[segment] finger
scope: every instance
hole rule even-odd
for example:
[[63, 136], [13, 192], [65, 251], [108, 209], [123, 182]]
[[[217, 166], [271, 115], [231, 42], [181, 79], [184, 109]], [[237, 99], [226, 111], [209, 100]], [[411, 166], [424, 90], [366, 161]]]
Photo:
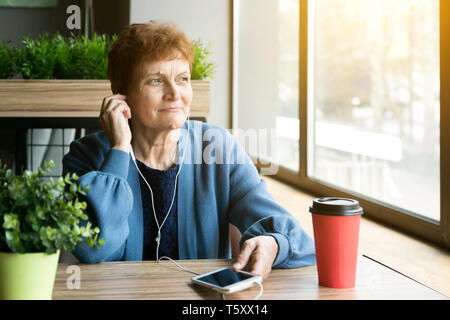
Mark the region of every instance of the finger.
[[263, 276], [264, 280], [266, 278], [267, 274], [266, 261], [261, 257], [254, 257], [256, 258], [251, 260], [253, 260], [253, 263], [250, 265], [249, 272]]
[[131, 111], [130, 107], [126, 104], [126, 102], [121, 101], [110, 111], [113, 112], [119, 112], [123, 114], [123, 115], [126, 119], [130, 119], [131, 117]]
[[111, 130], [111, 128], [115, 127], [114, 123], [120, 123], [123, 121], [129, 121], [126, 119], [131, 119], [131, 110], [127, 104], [123, 101], [119, 102], [116, 100], [115, 104], [110, 106], [110, 109], [106, 110], [107, 111], [100, 113], [99, 120], [101, 127], [105, 132]]
[[121, 105], [124, 107], [121, 110], [121, 111], [125, 117], [125, 118], [130, 119], [131, 117], [131, 108], [125, 103]]
[[103, 112], [106, 112], [112, 108], [119, 103], [126, 103], [126, 100], [116, 98], [112, 98], [107, 100], [106, 101], [106, 102], [102, 107]]
[[109, 103], [110, 101], [115, 99], [122, 100], [126, 101], [126, 96], [118, 94], [114, 95], [104, 97], [103, 101], [102, 102], [102, 107], [106, 107]]
[[[116, 99], [110, 101], [108, 106], [107, 107], [103, 112], [103, 114], [106, 114], [118, 111], [118, 112], [122, 112], [127, 111], [131, 112], [131, 111], [128, 105], [125, 101], [121, 100], [116, 100]], [[130, 116], [131, 118], [131, 113]]]
[[103, 99], [102, 106], [102, 110], [106, 110], [112, 101], [117, 100], [127, 101], [126, 100], [127, 97], [125, 95], [117, 94], [116, 95], [108, 96]]
[[131, 119], [132, 115], [131, 117], [131, 110], [129, 107], [123, 112], [124, 114], [124, 115], [127, 119]]
[[243, 247], [237, 258], [236, 262], [233, 265], [233, 269], [238, 270], [240, 270], [244, 268], [247, 264], [250, 257], [252, 253], [255, 248], [255, 242], [251, 240], [248, 240], [244, 242]]

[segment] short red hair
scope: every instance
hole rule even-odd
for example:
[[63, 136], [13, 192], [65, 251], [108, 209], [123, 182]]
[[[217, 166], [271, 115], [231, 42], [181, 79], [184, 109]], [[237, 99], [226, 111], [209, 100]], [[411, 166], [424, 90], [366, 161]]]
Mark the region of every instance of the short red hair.
[[108, 77], [111, 82], [111, 89], [114, 94], [120, 93], [124, 94], [128, 94], [128, 86], [131, 82], [133, 73], [136, 66], [143, 62], [164, 60], [165, 59], [175, 57], [178, 53], [189, 63], [191, 72], [194, 53], [194, 47], [190, 39], [172, 23], [159, 23], [151, 20], [148, 24], [133, 24], [122, 29], [108, 54]]

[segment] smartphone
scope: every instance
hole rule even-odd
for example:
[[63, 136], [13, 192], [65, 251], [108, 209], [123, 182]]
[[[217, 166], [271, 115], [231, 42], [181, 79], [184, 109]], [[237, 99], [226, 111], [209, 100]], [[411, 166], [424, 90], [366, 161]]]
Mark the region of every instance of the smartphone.
[[204, 286], [222, 293], [228, 294], [243, 290], [248, 288], [252, 286], [258, 282], [262, 282], [262, 277], [259, 275], [244, 271], [234, 271], [232, 268], [227, 267], [209, 272], [192, 278], [192, 282], [196, 284]]

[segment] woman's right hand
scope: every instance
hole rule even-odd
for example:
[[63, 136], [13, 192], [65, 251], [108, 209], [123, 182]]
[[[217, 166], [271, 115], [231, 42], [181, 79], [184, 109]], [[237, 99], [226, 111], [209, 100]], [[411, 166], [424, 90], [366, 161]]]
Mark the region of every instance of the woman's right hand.
[[130, 145], [132, 136], [128, 121], [131, 117], [131, 110], [126, 101], [126, 96], [120, 94], [104, 97], [99, 117], [99, 121], [103, 130], [108, 138], [112, 148], [118, 149], [126, 152], [130, 152]]

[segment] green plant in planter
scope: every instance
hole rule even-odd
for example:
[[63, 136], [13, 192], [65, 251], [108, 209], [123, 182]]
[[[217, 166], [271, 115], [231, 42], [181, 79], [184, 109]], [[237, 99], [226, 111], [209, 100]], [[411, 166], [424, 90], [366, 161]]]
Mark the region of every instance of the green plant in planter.
[[215, 63], [208, 61], [212, 52], [211, 49], [211, 45], [206, 46], [202, 43], [200, 39], [192, 41], [194, 48], [194, 59], [192, 68], [191, 79], [194, 80], [213, 79], [216, 67]]
[[38, 36], [38, 39], [34, 40], [29, 36], [24, 36], [22, 41], [23, 47], [18, 50], [18, 62], [23, 79], [107, 79], [107, 69], [108, 59], [107, 54], [113, 42], [117, 39], [117, 35], [111, 36], [94, 34], [92, 40], [85, 36], [78, 37], [73, 34], [66, 38], [62, 36], [58, 33], [51, 37], [47, 32]]
[[[80, 37], [72, 34], [68, 37], [63, 37], [58, 33], [51, 37], [47, 32], [39, 35], [37, 39], [33, 39], [29, 36], [24, 36], [22, 40], [23, 48], [17, 49], [4, 43], [0, 42], [0, 79], [9, 77], [15, 72], [14, 68], [15, 64], [24, 79], [107, 79], [108, 53], [112, 45], [119, 37], [115, 34], [111, 36], [94, 34], [92, 40], [85, 36]], [[205, 45], [198, 39], [192, 41], [194, 48], [194, 55], [191, 78], [193, 80], [213, 79], [217, 65], [209, 60], [212, 53], [211, 45]]]
[[43, 169], [39, 168], [37, 172], [23, 171], [21, 175], [13, 176], [12, 171], [0, 165], [0, 299], [51, 299], [58, 261], [60, 249], [73, 250], [77, 244], [84, 242], [89, 246], [98, 246], [104, 244], [103, 239], [97, 239], [100, 231], [98, 227], [92, 228], [90, 222], [85, 223], [81, 221], [89, 219], [83, 211], [86, 207], [86, 202], [79, 201], [79, 196], [85, 196], [88, 191], [88, 185], [83, 188], [75, 182], [79, 179], [75, 174], [62, 177], [55, 181], [51, 178], [47, 182], [45, 176], [55, 164], [51, 161], [48, 165], [44, 163]]
[[79, 201], [78, 195], [85, 196], [89, 186], [82, 187], [76, 183], [78, 177], [74, 174], [70, 176], [60, 177], [58, 181], [42, 179], [54, 164], [51, 160], [48, 165], [44, 163], [43, 169], [39, 168], [37, 173], [26, 170], [20, 175], [13, 176], [12, 171], [4, 166], [0, 169], [0, 251], [5, 252], [21, 253], [44, 252], [51, 255], [61, 248], [70, 251], [74, 250], [77, 244], [85, 241], [87, 245], [97, 247], [104, 244], [102, 239], [98, 239], [99, 227], [92, 228], [90, 221], [84, 226], [80, 226], [80, 220], [88, 220], [87, 216], [83, 211], [86, 207], [86, 202]]
[[0, 79], [5, 79], [10, 77], [14, 75], [15, 69], [15, 62], [16, 50], [14, 46], [10, 45], [10, 43], [4, 41], [0, 41]]

